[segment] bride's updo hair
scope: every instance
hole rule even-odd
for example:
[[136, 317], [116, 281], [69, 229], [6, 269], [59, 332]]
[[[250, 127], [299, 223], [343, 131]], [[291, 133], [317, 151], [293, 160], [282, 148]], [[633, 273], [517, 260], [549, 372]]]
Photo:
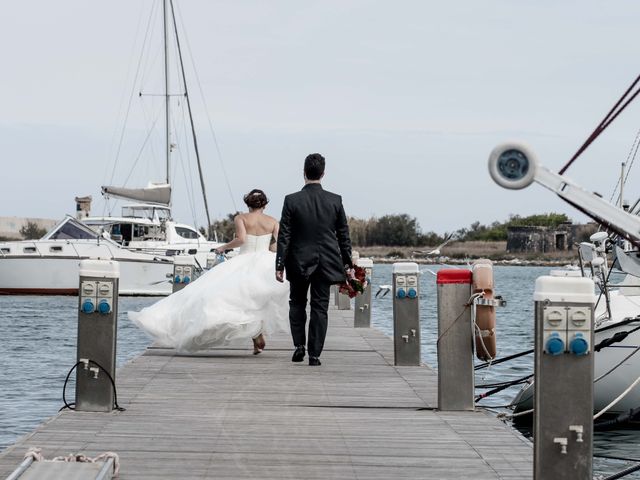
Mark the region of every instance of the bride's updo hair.
[[254, 189], [245, 195], [243, 199], [248, 208], [255, 209], [259, 209], [265, 207], [269, 201], [266, 195], [262, 190], [258, 189]]

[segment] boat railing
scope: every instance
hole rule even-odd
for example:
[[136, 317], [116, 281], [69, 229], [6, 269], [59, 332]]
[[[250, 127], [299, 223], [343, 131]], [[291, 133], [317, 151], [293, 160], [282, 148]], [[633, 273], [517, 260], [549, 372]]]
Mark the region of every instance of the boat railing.
[[134, 252], [144, 253], [154, 255], [169, 256], [173, 256], [178, 255], [183, 252], [184, 249], [178, 248], [170, 248], [148, 247], [132, 247], [134, 248], [127, 247], [123, 247], [128, 250]]

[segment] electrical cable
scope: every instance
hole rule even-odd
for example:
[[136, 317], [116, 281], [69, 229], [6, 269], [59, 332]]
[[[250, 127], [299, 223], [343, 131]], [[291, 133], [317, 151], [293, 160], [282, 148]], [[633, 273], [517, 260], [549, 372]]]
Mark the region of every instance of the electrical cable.
[[[105, 373], [110, 381], [113, 390], [114, 396], [114, 402], [113, 409], [120, 411], [125, 411], [126, 409], [119, 406], [117, 399], [117, 391], [114, 379], [107, 370], [98, 363], [93, 360], [89, 359], [87, 364], [93, 364]], [[85, 362], [79, 361], [70, 369], [65, 379], [63, 387], [63, 392], [62, 397], [64, 405], [59, 411], [66, 409], [75, 410], [75, 402], [69, 403], [66, 400], [66, 388], [69, 381], [70, 377], [73, 372], [79, 365], [83, 364]]]

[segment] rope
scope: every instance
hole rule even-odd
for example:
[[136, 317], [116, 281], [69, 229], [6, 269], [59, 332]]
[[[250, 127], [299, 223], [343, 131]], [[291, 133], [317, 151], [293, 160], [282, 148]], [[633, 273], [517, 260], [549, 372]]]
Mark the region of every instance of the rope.
[[640, 346], [639, 346], [631, 353], [607, 372], [601, 375], [594, 380], [594, 384], [611, 373], [620, 366], [627, 360], [634, 355], [639, 351], [640, 351]]
[[591, 144], [618, 116], [636, 97], [640, 92], [640, 88], [631, 94], [632, 91], [640, 81], [640, 74], [598, 125], [587, 139], [568, 162], [563, 166], [559, 172], [561, 176], [569, 167]]
[[630, 386], [604, 408], [596, 414], [593, 418], [595, 420], [601, 416], [605, 413], [612, 407], [626, 396], [640, 381], [640, 375]]
[[81, 453], [77, 454], [71, 454], [64, 456], [57, 456], [50, 460], [46, 460], [44, 456], [41, 453], [41, 449], [32, 447], [27, 452], [24, 457], [25, 460], [31, 458], [35, 461], [60, 462], [79, 463], [90, 463], [105, 462], [109, 459], [113, 459], [114, 463], [113, 477], [118, 477], [120, 467], [119, 456], [114, 452], [106, 452], [94, 457], [90, 457]]

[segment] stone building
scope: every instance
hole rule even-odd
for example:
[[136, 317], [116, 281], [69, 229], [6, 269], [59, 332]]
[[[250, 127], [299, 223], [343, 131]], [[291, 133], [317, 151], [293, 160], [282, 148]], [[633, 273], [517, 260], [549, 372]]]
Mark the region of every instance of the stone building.
[[592, 222], [585, 224], [577, 224], [575, 225], [570, 222], [565, 222], [555, 227], [535, 226], [528, 226], [508, 227], [507, 232], [507, 252], [512, 253], [546, 253], [550, 252], [572, 250], [575, 243], [588, 240], [588, 237], [596, 231], [598, 227], [596, 223]]

